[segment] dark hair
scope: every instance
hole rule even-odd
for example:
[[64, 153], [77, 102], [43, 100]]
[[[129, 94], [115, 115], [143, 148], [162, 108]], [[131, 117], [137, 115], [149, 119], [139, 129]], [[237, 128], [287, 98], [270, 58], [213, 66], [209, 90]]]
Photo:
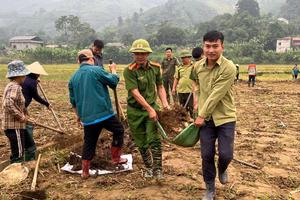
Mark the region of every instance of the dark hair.
[[172, 52], [173, 51], [171, 47], [168, 47], [164, 50], [166, 51], [170, 50]]
[[90, 59], [85, 56], [87, 55], [81, 54], [78, 56], [79, 63], [81, 63], [85, 61], [88, 61]]
[[94, 41], [93, 46], [97, 47], [95, 48], [103, 49], [104, 48], [104, 44], [102, 40], [98, 40], [98, 39]]
[[200, 47], [195, 47], [192, 51], [192, 55], [194, 59], [196, 59], [200, 58], [203, 53], [203, 49]]
[[224, 41], [224, 37], [223, 33], [215, 30], [214, 31], [210, 31], [205, 34], [203, 38], [203, 42], [207, 41], [212, 42], [214, 42], [220, 39], [222, 44]]

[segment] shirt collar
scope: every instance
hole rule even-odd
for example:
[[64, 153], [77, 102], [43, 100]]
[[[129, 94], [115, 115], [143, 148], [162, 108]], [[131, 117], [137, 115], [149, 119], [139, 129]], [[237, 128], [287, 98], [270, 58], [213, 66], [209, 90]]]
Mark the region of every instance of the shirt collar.
[[88, 65], [92, 66], [92, 65], [86, 62], [82, 62], [80, 65], [80, 67], [85, 66], [83, 65]]
[[[215, 64], [215, 66], [220, 66], [222, 63], [223, 55], [221, 55], [218, 59]], [[207, 67], [207, 59], [206, 57], [204, 64], [203, 62], [203, 67]]]

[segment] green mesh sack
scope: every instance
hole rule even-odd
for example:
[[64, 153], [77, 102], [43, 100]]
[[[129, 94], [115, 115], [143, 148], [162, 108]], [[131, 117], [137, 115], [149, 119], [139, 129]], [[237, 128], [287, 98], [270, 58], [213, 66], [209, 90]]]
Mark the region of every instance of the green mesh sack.
[[187, 147], [192, 147], [198, 142], [200, 137], [199, 128], [194, 125], [195, 124], [191, 124], [187, 127], [172, 140], [173, 143], [180, 146]]
[[162, 137], [162, 138], [171, 143], [175, 144], [179, 146], [186, 147], [192, 147], [199, 141], [200, 135], [199, 128], [194, 125], [193, 123], [191, 124], [187, 127], [173, 139], [170, 139], [164, 130], [159, 122], [157, 122], [157, 125]]

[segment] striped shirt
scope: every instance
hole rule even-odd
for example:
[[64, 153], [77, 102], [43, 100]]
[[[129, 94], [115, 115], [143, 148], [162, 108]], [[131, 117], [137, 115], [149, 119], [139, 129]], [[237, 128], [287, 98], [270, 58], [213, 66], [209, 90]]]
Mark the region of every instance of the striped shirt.
[[9, 129], [25, 129], [26, 125], [26, 122], [24, 122], [26, 113], [27, 113], [25, 106], [25, 99], [22, 93], [22, 87], [17, 82], [13, 81], [11, 81], [6, 87], [4, 91], [2, 103], [2, 127], [4, 130]]

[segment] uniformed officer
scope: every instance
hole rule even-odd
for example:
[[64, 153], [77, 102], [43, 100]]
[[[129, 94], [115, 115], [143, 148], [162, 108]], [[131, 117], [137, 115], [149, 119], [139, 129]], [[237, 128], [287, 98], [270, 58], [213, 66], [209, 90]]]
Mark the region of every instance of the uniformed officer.
[[[169, 93], [172, 88], [174, 81], [174, 76], [176, 68], [176, 66], [179, 66], [180, 64], [177, 58], [173, 56], [173, 52], [172, 48], [169, 47], [165, 49], [165, 56], [163, 60], [161, 65], [163, 73], [163, 83], [166, 91], [167, 97], [168, 102], [170, 103], [170, 97]], [[176, 101], [176, 95], [173, 95], [173, 101]]]
[[[233, 158], [236, 117], [236, 111], [233, 94], [233, 85], [236, 73], [236, 68], [232, 61], [228, 60], [222, 55], [224, 50], [224, 34], [218, 31], [210, 31], [203, 36], [203, 43], [205, 58], [197, 62], [193, 71], [195, 79], [199, 86], [198, 115], [194, 123], [198, 127], [200, 127], [200, 141], [202, 164], [202, 172], [205, 184], [206, 184], [206, 192], [202, 200], [211, 200], [215, 199], [215, 180], [217, 173], [221, 184], [225, 184], [228, 183], [228, 176], [227, 169]], [[216, 152], [216, 141], [218, 141], [218, 159], [217, 170], [216, 167], [215, 158]]]
[[191, 57], [192, 57], [191, 53], [187, 50], [183, 50], [180, 54], [180, 57], [182, 61], [182, 65], [176, 70], [174, 82], [172, 90], [172, 95], [176, 94], [176, 92], [178, 93], [179, 101], [180, 105], [185, 106], [185, 104], [187, 104], [186, 108], [188, 112], [189, 112], [191, 117], [193, 116], [193, 98], [192, 91], [193, 93], [192, 80], [190, 79], [190, 75], [193, 68], [193, 64], [191, 61]]
[[146, 178], [150, 178], [154, 176], [158, 179], [163, 178], [162, 173], [162, 154], [160, 137], [157, 130], [156, 121], [158, 119], [157, 114], [159, 107], [156, 103], [157, 95], [160, 99], [164, 108], [169, 108], [164, 87], [163, 86], [162, 76], [160, 66], [159, 64], [149, 61], [148, 57], [152, 50], [148, 42], [142, 38], [134, 41], [129, 52], [133, 53], [134, 61], [125, 68], [124, 72], [125, 84], [128, 91], [127, 106], [127, 113], [129, 125], [135, 143], [139, 150], [145, 165], [146, 171], [144, 175]]

